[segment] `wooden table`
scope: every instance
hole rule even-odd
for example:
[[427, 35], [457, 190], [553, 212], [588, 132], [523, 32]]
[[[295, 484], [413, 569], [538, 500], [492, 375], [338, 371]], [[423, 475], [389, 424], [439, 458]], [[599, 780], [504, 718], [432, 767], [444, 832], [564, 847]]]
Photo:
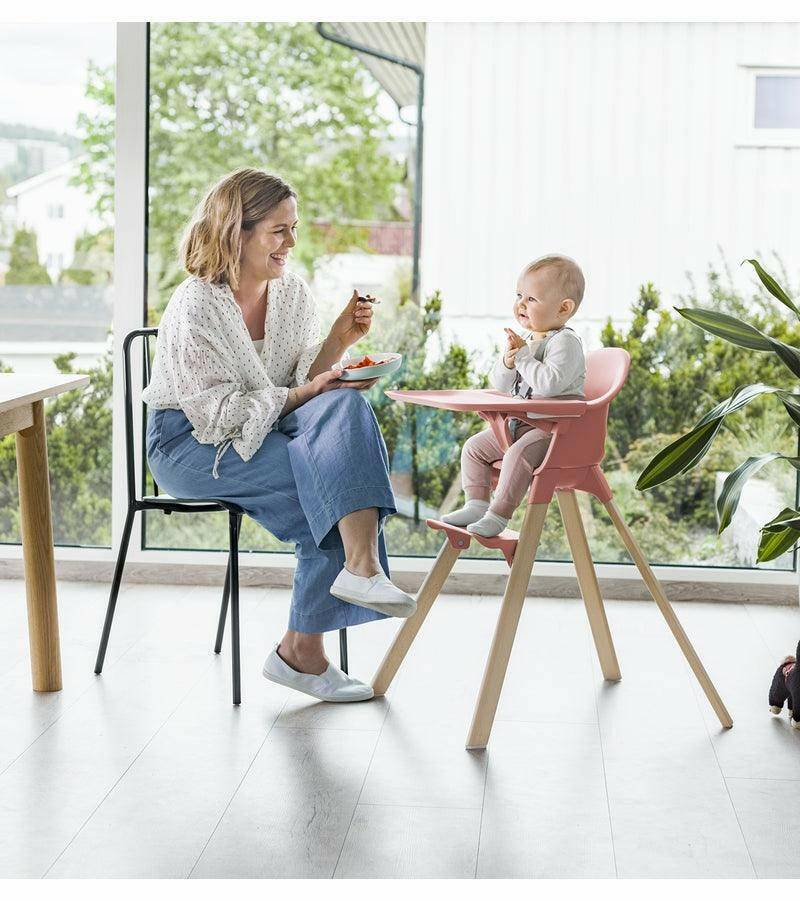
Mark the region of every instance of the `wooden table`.
[[88, 385], [90, 379], [84, 375], [32, 374], [0, 374], [0, 438], [15, 432], [20, 504], [22, 541], [26, 589], [33, 689], [37, 691], [57, 691], [62, 689], [62, 681], [48, 465], [45, 423], [43, 402], [46, 398]]

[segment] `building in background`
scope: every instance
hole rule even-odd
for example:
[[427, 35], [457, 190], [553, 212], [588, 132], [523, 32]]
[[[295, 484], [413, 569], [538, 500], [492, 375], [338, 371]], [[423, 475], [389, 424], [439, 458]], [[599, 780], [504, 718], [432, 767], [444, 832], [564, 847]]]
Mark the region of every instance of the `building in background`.
[[32, 229], [36, 235], [40, 260], [53, 281], [57, 281], [62, 271], [70, 267], [74, 260], [76, 239], [85, 232], [99, 230], [104, 224], [94, 211], [92, 198], [81, 188], [70, 184], [80, 163], [80, 158], [72, 159], [12, 186], [7, 191], [7, 196], [15, 205], [14, 219], [15, 227]]
[[0, 136], [0, 170], [13, 171], [23, 174], [36, 174], [56, 167], [67, 161], [71, 155], [69, 146], [58, 140], [18, 135], [20, 136]]

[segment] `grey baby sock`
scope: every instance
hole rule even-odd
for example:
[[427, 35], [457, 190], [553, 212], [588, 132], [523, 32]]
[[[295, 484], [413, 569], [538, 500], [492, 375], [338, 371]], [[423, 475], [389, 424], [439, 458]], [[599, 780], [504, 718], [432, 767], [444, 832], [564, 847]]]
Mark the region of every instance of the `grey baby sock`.
[[464, 507], [445, 515], [441, 517], [442, 521], [449, 524], [463, 527], [482, 518], [489, 506], [489, 502], [477, 499], [470, 499], [465, 503]]
[[467, 527], [467, 531], [486, 537], [494, 537], [498, 535], [505, 529], [510, 520], [492, 512], [487, 510], [482, 518]]

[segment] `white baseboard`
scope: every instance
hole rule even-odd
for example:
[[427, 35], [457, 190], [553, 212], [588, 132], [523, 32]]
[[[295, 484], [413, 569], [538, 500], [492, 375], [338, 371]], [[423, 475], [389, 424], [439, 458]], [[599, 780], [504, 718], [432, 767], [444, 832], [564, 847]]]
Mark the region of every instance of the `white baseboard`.
[[[668, 598], [675, 601], [746, 603], [798, 606], [798, 589], [796, 583], [770, 584], [727, 578], [714, 579], [707, 571], [698, 579], [662, 578], [661, 583]], [[206, 585], [222, 585], [225, 573], [224, 554], [218, 563], [180, 562], [130, 562], [125, 566], [124, 581], [136, 583]], [[445, 583], [444, 593], [503, 596], [508, 572], [459, 572], [456, 568]], [[65, 581], [111, 582], [114, 565], [113, 560], [56, 559], [57, 579]], [[258, 566], [249, 562], [240, 567], [240, 585], [291, 589], [294, 566]], [[527, 596], [579, 598], [580, 592], [575, 577], [556, 575], [537, 575], [535, 570], [529, 582]], [[639, 578], [612, 578], [599, 576], [600, 589], [605, 598], [619, 600], [642, 600], [651, 597]], [[390, 570], [394, 582], [405, 591], [416, 593], [434, 560], [420, 560], [419, 569], [407, 562]], [[22, 559], [0, 559], [0, 579], [20, 579], [24, 577]]]

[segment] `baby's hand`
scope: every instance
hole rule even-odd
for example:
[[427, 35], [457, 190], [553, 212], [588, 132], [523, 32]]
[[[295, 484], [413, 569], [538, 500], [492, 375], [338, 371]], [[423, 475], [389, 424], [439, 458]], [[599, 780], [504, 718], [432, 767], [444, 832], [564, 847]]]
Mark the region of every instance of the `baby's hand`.
[[503, 357], [504, 365], [509, 369], [515, 368], [515, 360], [517, 352], [520, 348], [525, 346], [525, 341], [510, 328], [505, 328], [506, 335], [507, 339], [506, 344], [506, 348]]
[[525, 340], [514, 332], [511, 328], [504, 328], [507, 337], [506, 352], [517, 350], [525, 345]]

